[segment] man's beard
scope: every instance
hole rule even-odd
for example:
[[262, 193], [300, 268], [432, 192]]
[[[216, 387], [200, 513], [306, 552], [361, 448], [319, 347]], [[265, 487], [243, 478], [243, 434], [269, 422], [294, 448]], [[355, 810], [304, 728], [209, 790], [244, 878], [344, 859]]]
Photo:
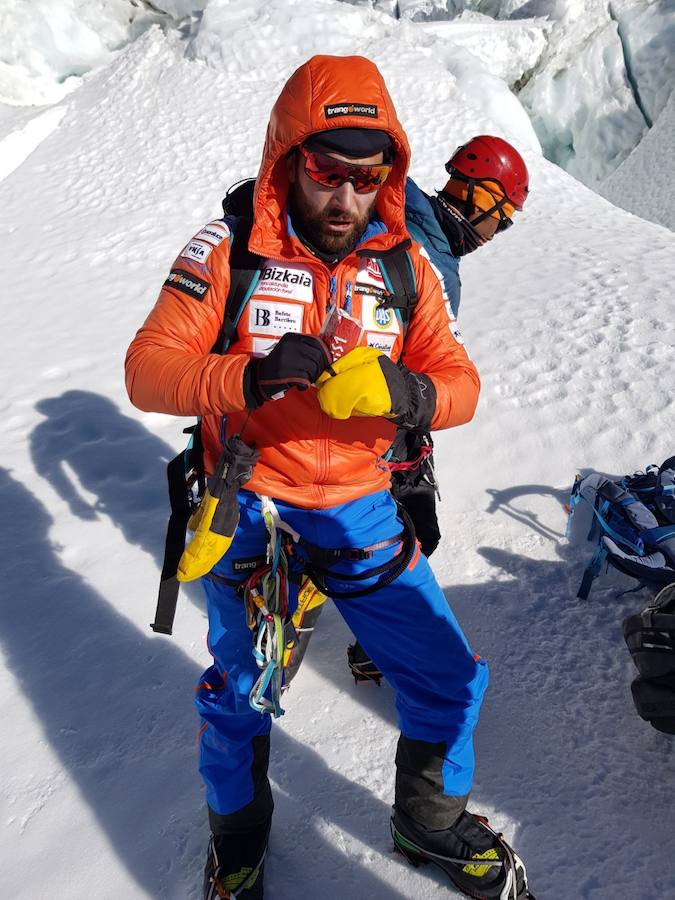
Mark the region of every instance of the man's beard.
[[[330, 205], [319, 213], [311, 209], [299, 191], [293, 191], [291, 198], [291, 207], [294, 226], [301, 236], [323, 255], [331, 257], [343, 258], [355, 248], [359, 239], [374, 214], [374, 206], [362, 216], [348, 214], [341, 211], [331, 210]], [[331, 233], [328, 228], [329, 219], [338, 222], [351, 223], [351, 228], [341, 233]]]

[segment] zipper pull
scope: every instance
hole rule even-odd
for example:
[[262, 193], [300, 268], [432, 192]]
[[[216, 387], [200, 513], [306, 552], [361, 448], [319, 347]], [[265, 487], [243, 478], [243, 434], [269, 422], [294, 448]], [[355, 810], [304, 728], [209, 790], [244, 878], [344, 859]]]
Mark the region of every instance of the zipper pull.
[[352, 290], [353, 286], [351, 281], [346, 283], [345, 298], [345, 311], [347, 314], [351, 314], [352, 300]]
[[327, 305], [326, 311], [328, 312], [331, 308], [336, 302], [337, 286], [337, 279], [335, 275], [330, 276], [329, 289], [329, 299]]

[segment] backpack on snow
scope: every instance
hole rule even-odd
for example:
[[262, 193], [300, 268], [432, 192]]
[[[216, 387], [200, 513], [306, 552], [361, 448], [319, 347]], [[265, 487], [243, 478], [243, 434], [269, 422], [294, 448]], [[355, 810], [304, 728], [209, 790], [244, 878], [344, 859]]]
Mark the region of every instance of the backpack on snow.
[[[180, 583], [177, 578], [178, 564], [185, 548], [188, 521], [198, 506], [206, 486], [200, 421], [183, 431], [191, 436], [187, 447], [166, 465], [171, 512], [167, 527], [164, 558], [154, 622], [149, 626], [157, 633], [172, 635]], [[220, 333], [210, 352], [224, 354], [237, 339], [237, 325], [247, 303], [259, 280], [264, 259], [249, 251], [248, 244], [253, 222], [253, 194], [256, 180], [248, 179], [231, 186], [222, 202], [223, 212], [230, 231], [230, 284]], [[392, 309], [399, 320], [404, 340], [418, 297], [413, 265], [408, 252], [412, 242], [407, 239], [387, 250], [357, 250], [356, 256], [375, 259], [382, 275], [388, 296], [378, 305], [384, 309]]]
[[570, 521], [578, 501], [585, 500], [593, 506], [593, 520], [588, 540], [598, 543], [595, 552], [585, 571], [577, 595], [581, 600], [588, 598], [594, 579], [598, 576], [605, 561], [623, 573], [639, 581], [638, 587], [648, 586], [657, 590], [675, 582], [675, 455], [665, 460], [660, 467], [651, 464], [646, 470], [614, 481], [598, 473], [576, 477], [572, 490], [569, 507]]

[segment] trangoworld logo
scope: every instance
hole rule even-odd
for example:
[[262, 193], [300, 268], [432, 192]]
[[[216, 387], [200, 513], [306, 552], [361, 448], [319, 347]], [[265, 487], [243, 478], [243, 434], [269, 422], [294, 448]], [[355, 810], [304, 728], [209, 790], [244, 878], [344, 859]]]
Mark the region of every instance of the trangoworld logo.
[[338, 116], [357, 116], [373, 118], [377, 118], [378, 114], [378, 109], [376, 105], [350, 102], [335, 104], [324, 106], [324, 111], [326, 119], [331, 119]]
[[307, 287], [311, 286], [312, 280], [308, 274], [283, 268], [271, 267], [264, 267], [261, 273], [260, 281], [275, 281], [290, 284], [298, 284]]
[[165, 286], [174, 288], [201, 302], [204, 298], [210, 286], [209, 283], [184, 270], [178, 269], [172, 269], [165, 282]]

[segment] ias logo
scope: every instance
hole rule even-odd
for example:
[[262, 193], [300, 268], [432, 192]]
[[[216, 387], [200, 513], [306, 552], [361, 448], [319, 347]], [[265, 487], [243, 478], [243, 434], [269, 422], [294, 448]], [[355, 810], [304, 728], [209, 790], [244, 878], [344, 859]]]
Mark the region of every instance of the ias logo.
[[374, 311], [374, 316], [377, 327], [385, 329], [391, 324], [393, 313], [391, 309], [379, 307], [376, 307]]

